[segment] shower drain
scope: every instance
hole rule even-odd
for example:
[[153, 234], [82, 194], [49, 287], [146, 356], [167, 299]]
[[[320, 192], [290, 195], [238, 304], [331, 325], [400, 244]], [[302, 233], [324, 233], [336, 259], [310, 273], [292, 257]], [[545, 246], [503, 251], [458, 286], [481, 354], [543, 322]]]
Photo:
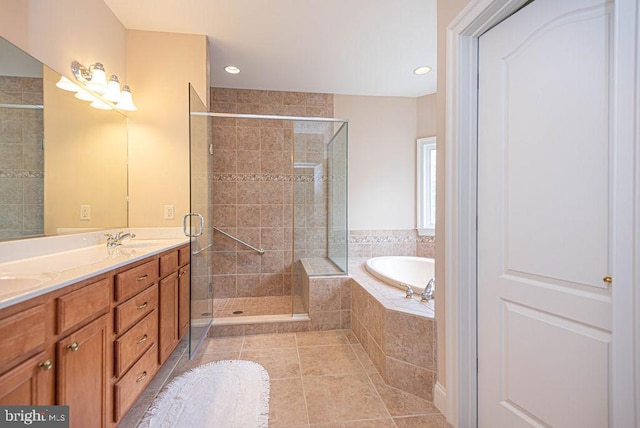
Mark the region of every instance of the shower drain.
[[233, 311], [233, 314], [239, 315], [237, 314], [241, 314], [244, 312], [241, 310], [235, 310], [237, 311]]

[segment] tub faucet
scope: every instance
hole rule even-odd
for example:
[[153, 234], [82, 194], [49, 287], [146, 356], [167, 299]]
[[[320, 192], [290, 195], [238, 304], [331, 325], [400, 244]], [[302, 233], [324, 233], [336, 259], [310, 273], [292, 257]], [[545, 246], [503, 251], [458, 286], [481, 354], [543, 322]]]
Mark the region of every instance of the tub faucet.
[[409, 285], [405, 284], [400, 284], [403, 285], [406, 287], [406, 296], [404, 296], [408, 299], [411, 299], [414, 294], [413, 288]]
[[426, 302], [427, 302], [433, 299], [434, 290], [434, 286], [435, 282], [434, 278], [431, 278], [428, 282], [427, 286], [424, 289], [421, 294], [421, 301]]
[[105, 233], [104, 237], [107, 237], [107, 247], [110, 248], [119, 246], [122, 244], [122, 240], [126, 238], [135, 238], [135, 234], [129, 232], [125, 233], [121, 231], [122, 232], [116, 233], [118, 234], [113, 235], [109, 233]]

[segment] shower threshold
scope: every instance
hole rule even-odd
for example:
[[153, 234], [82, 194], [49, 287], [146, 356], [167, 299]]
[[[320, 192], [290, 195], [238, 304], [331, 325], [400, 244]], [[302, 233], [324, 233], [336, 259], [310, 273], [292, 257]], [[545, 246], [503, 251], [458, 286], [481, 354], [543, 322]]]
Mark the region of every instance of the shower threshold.
[[308, 314], [276, 314], [274, 315], [258, 315], [248, 316], [224, 317], [214, 318], [212, 324], [213, 326], [232, 325], [266, 323], [276, 323], [291, 322], [310, 321]]

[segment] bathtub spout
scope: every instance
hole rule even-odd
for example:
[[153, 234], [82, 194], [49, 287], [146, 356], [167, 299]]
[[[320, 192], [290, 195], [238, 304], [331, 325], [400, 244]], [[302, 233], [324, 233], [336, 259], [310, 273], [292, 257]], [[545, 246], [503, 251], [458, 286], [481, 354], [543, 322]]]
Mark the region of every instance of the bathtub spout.
[[435, 282], [434, 278], [431, 278], [421, 294], [421, 301], [426, 302], [428, 302], [433, 299], [434, 290], [434, 286]]

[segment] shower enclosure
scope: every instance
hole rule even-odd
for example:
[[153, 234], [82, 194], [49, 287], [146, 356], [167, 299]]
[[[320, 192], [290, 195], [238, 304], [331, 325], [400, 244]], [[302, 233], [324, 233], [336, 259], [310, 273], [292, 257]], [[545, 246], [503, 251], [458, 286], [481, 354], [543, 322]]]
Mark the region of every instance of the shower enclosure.
[[[308, 295], [301, 280], [300, 269], [304, 268], [308, 275], [344, 275], [347, 271], [347, 122], [339, 119], [226, 113], [205, 113], [201, 104], [191, 107], [192, 129], [192, 213], [206, 211], [203, 235], [192, 239], [192, 267], [202, 260], [201, 279], [194, 271], [192, 289], [192, 317], [196, 325], [231, 324], [283, 320], [293, 316], [304, 317], [309, 313]], [[198, 188], [195, 193], [208, 196], [209, 202], [194, 206], [194, 187]], [[210, 162], [209, 173], [203, 173], [204, 158]], [[198, 216], [191, 216], [191, 222], [200, 221]], [[194, 157], [200, 159], [200, 165], [194, 165]], [[199, 147], [194, 147], [196, 132]]]

